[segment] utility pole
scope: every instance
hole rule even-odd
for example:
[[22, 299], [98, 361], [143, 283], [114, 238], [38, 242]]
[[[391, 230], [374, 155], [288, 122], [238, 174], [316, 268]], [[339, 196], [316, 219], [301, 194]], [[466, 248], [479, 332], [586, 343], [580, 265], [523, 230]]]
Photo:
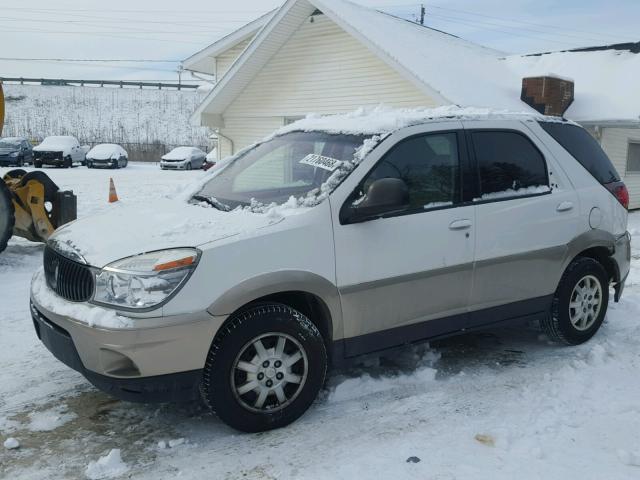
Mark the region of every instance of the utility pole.
[[424, 23], [425, 13], [426, 13], [424, 4], [421, 4], [420, 15], [420, 24], [423, 25], [424, 25]]

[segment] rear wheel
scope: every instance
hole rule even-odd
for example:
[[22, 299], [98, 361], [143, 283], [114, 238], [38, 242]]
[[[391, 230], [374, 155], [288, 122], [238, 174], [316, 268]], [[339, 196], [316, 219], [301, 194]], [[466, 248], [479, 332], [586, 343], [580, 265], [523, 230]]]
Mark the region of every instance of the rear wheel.
[[579, 257], [568, 266], [561, 280], [554, 296], [551, 313], [542, 323], [543, 330], [554, 340], [570, 345], [577, 345], [585, 342], [595, 335], [602, 323], [607, 312], [609, 293], [609, 277], [603, 266], [593, 258]]
[[300, 417], [314, 401], [324, 381], [327, 367], [327, 356], [323, 339], [317, 328], [306, 316], [288, 306], [280, 304], [266, 304], [256, 306], [233, 316], [220, 331], [212, 344], [206, 363], [203, 376], [202, 395], [208, 406], [226, 423], [239, 430], [247, 432], [257, 432], [283, 427]]
[[0, 178], [0, 253], [6, 248], [8, 240], [12, 236], [14, 223], [15, 223], [15, 213], [11, 193], [3, 180]]

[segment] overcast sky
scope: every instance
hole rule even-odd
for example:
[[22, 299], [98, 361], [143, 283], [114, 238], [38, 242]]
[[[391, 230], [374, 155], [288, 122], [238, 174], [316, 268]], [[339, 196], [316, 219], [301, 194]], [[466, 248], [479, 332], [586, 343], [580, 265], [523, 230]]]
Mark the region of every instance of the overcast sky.
[[[183, 0], [178, 2], [165, 0], [49, 0], [22, 0], [18, 2], [3, 0], [0, 9], [0, 58], [174, 60], [166, 63], [94, 63], [43, 61], [18, 61], [0, 60], [0, 76], [100, 79], [177, 79], [177, 62], [245, 23], [281, 4], [282, 0]], [[475, 42], [507, 52], [524, 53], [640, 40], [640, 0], [434, 0], [424, 2], [426, 9], [426, 24]], [[373, 6], [403, 16], [418, 15], [420, 3], [388, 0], [357, 0], [362, 4]]]

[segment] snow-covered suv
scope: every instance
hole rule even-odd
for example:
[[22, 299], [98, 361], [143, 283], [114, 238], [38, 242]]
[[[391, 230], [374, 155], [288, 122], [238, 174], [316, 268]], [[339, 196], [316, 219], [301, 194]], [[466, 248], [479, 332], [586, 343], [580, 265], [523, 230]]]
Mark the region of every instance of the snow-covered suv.
[[[537, 321], [553, 340], [572, 345], [587, 341], [600, 328], [607, 310], [610, 285], [619, 300], [630, 263], [626, 188], [596, 141], [582, 128], [565, 120], [444, 108], [434, 110], [386, 111], [304, 119], [230, 158], [208, 173], [182, 197], [137, 207], [114, 205], [112, 211], [72, 223], [56, 232], [45, 247], [43, 268], [33, 277], [30, 306], [38, 336], [57, 358], [84, 374], [94, 385], [118, 397], [135, 401], [168, 401], [197, 398], [198, 392], [222, 420], [242, 431], [259, 431], [279, 427], [294, 421], [312, 404], [323, 384], [327, 367], [361, 354], [507, 322]], [[127, 231], [126, 241], [113, 232]]]
[[35, 168], [40, 168], [44, 165], [62, 166], [66, 168], [72, 168], [74, 163], [79, 163], [84, 164], [86, 155], [89, 150], [89, 146], [81, 146], [76, 138], [72, 136], [49, 136], [44, 139], [42, 143], [33, 148], [34, 164]]

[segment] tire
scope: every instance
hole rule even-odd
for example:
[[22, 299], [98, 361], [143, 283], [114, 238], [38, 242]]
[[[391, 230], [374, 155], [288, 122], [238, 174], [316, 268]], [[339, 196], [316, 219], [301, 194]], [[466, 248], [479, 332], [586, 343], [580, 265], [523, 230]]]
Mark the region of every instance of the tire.
[[189, 171], [192, 170], [192, 165], [190, 162], [188, 164], [187, 162], [186, 169], [187, 170]]
[[73, 162], [71, 158], [72, 157], [66, 157], [64, 160], [63, 167], [66, 168], [72, 168], [73, 166]]
[[41, 161], [35, 161], [34, 159], [34, 168], [42, 168], [42, 164], [43, 165]]
[[[233, 315], [219, 331], [211, 346], [204, 369], [201, 391], [205, 403], [225, 423], [238, 430], [251, 433], [280, 428], [296, 420], [311, 406], [324, 382], [327, 366], [327, 355], [323, 338], [314, 324], [303, 314], [283, 304], [263, 304], [252, 307]], [[259, 359], [258, 350], [254, 347], [259, 339], [265, 350], [263, 358]], [[256, 384], [255, 388], [242, 393], [237, 390], [248, 383]], [[260, 391], [271, 389], [259, 409]], [[278, 354], [277, 348], [280, 338], [284, 339], [282, 356]], [[236, 367], [240, 363], [256, 370], [252, 373]], [[287, 370], [286, 364], [287, 360], [294, 361]], [[299, 358], [295, 361], [296, 352], [300, 352]], [[278, 358], [283, 359], [278, 366]], [[279, 395], [284, 395], [281, 403]], [[276, 393], [279, 384], [282, 388]]]
[[[594, 259], [585, 257], [578, 257], [567, 268], [562, 277], [555, 293], [550, 314], [541, 323], [542, 329], [552, 340], [569, 345], [577, 345], [585, 342], [592, 338], [601, 326], [607, 311], [609, 295], [609, 277], [603, 266]], [[581, 296], [578, 288], [585, 288], [585, 296]]]
[[0, 252], [5, 251], [9, 239], [12, 235], [15, 222], [15, 213], [11, 193], [3, 180], [0, 177]]
[[24, 161], [24, 157], [20, 157], [18, 160], [17, 165], [19, 167], [23, 167], [25, 163]]
[[126, 168], [128, 165], [128, 159], [125, 158], [123, 167], [121, 168]]

